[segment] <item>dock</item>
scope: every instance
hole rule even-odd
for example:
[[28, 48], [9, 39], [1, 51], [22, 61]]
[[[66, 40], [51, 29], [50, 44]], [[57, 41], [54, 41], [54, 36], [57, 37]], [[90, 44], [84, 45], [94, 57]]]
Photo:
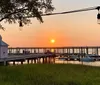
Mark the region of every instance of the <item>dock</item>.
[[[6, 65], [10, 62], [14, 62], [13, 63], [14, 66], [15, 62], [21, 62], [22, 65], [26, 60], [29, 65], [29, 61], [31, 61], [31, 63], [55, 63], [56, 56], [57, 58], [58, 56], [63, 59], [63, 58], [68, 61], [72, 61], [70, 60], [76, 61], [74, 60], [80, 61], [80, 58], [82, 58], [89, 54], [91, 54], [100, 55], [100, 46], [87, 46], [89, 47], [85, 46], [77, 47], [73, 46], [75, 47], [14, 47], [16, 48], [9, 47], [8, 50], [8, 58], [2, 58], [0, 59], [0, 63], [4, 63], [2, 64]], [[79, 56], [76, 58], [77, 59], [71, 57], [73, 55]], [[94, 59], [96, 62], [97, 60], [100, 61], [100, 58], [96, 59], [98, 58]], [[45, 53], [48, 51], [53, 52], [51, 53]]]
[[95, 54], [99, 55], [100, 51], [100, 46], [80, 46], [82, 47], [78, 46], [77, 47], [75, 46], [71, 47], [71, 46], [67, 47], [14, 47], [16, 48], [9, 47], [8, 52], [10, 54], [22, 54], [26, 52], [30, 52], [28, 53], [33, 54], [37, 53], [38, 54], [45, 53], [47, 50], [55, 52], [57, 54], [75, 54], [73, 53], [77, 54], [81, 54], [79, 55], [84, 54]]
[[[26, 55], [9, 55], [8, 58], [2, 58], [0, 59], [0, 63], [3, 63], [3, 65], [8, 65], [9, 62], [13, 62], [13, 65], [15, 65], [15, 62], [21, 62], [22, 65], [23, 63], [24, 62], [27, 60], [28, 65], [30, 60], [32, 64], [33, 63], [36, 63], [34, 64], [38, 63], [42, 63], [40, 64], [45, 63], [54, 63], [55, 61], [55, 57], [57, 57], [53, 54], [28, 54]], [[42, 58], [42, 62], [41, 60]]]

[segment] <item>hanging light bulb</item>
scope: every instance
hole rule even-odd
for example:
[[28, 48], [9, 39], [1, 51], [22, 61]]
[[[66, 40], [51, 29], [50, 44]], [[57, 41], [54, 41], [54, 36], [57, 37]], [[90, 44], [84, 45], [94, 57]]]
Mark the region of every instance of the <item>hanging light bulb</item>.
[[100, 19], [100, 14], [98, 12], [97, 19]]
[[22, 18], [20, 15], [19, 20], [19, 27], [23, 27]]
[[22, 21], [20, 19], [19, 24], [20, 25], [18, 26], [23, 27]]
[[100, 8], [98, 8], [97, 20], [97, 23], [100, 24]]
[[98, 12], [97, 17], [97, 23], [100, 24], [100, 14]]
[[100, 13], [98, 13], [97, 16], [97, 23], [100, 24]]

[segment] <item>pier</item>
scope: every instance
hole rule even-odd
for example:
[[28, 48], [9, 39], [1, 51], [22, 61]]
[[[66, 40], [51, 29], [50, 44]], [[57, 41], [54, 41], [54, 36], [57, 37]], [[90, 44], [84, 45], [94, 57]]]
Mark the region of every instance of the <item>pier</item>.
[[95, 54], [99, 55], [100, 53], [100, 46], [87, 46], [89, 47], [85, 46], [81, 46], [83, 47], [21, 47], [11, 48], [11, 46], [8, 50], [8, 54], [10, 55], [11, 54], [29, 54], [27, 53], [32, 54], [39, 54], [44, 53], [48, 50], [55, 53], [56, 54], [68, 54], [66, 55], [75, 54], [81, 54], [79, 55], [88, 54]]
[[[75, 60], [80, 61], [80, 58], [85, 57], [85, 55], [90, 54], [100, 55], [100, 46], [87, 46], [89, 47], [85, 46], [81, 47], [77, 47], [73, 46], [75, 47], [24, 47], [8, 48], [8, 58], [2, 58], [0, 59], [0, 63], [4, 63], [2, 64], [6, 65], [10, 62], [13, 62], [13, 65], [15, 65], [15, 62], [20, 62], [22, 65], [26, 60], [28, 65], [30, 62], [35, 64], [38, 63], [42, 63], [40, 64], [45, 63], [55, 63], [55, 61], [56, 57], [65, 58], [65, 60], [70, 61], [70, 60], [77, 61]], [[75, 55], [79, 56], [75, 59], [74, 60], [71, 56], [70, 58], [71, 55]], [[100, 61], [100, 58], [97, 59]], [[48, 51], [50, 52], [52, 53], [48, 53]], [[95, 60], [97, 60], [96, 58]]]
[[3, 63], [3, 65], [8, 65], [9, 62], [13, 62], [13, 65], [15, 65], [15, 62], [20, 62], [22, 65], [26, 60], [28, 65], [30, 62], [29, 62], [30, 60], [32, 64], [35, 63], [33, 64], [39, 63], [43, 64], [44, 63], [55, 63], [55, 56], [56, 58], [55, 54], [28, 54], [26, 55], [9, 55], [8, 58], [2, 58], [0, 59], [0, 63]]

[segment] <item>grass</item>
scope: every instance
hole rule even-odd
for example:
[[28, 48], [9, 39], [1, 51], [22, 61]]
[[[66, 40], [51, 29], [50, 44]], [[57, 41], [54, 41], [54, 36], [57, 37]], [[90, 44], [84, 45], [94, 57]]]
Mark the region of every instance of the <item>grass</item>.
[[27, 65], [11, 66], [0, 66], [0, 85], [100, 85], [100, 67], [96, 67], [80, 65], [63, 64], [35, 64], [31, 65]]

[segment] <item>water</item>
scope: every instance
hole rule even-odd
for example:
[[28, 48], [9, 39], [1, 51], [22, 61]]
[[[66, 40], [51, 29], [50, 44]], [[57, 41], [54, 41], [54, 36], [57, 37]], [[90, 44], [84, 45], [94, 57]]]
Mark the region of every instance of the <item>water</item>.
[[[91, 66], [98, 66], [99, 68], [100, 65], [100, 61], [90, 62], [86, 62], [74, 61], [67, 61], [56, 59], [55, 62], [57, 64], [78, 64]], [[20, 65], [22, 63], [20, 62], [15, 62], [16, 65]], [[27, 59], [24, 63], [23, 61], [23, 64], [27, 64]], [[13, 62], [9, 62], [10, 65], [13, 65]], [[31, 63], [31, 60], [28, 62]], [[33, 63], [34, 65], [34, 62]]]
[[90, 62], [86, 62], [74, 61], [68, 61], [60, 60], [56, 59], [55, 63], [60, 64], [79, 64], [92, 66], [98, 66], [99, 68], [100, 64], [100, 61]]

